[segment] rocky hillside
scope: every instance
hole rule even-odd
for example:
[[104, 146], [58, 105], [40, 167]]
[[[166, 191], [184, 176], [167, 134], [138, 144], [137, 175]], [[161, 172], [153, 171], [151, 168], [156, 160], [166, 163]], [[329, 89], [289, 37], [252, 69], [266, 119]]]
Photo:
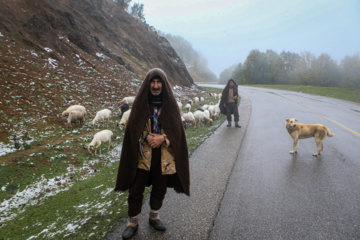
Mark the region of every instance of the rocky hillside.
[[160, 36], [145, 24], [137, 20], [121, 9], [111, 0], [63, 0], [59, 1], [51, 0], [0, 0], [0, 90], [1, 94], [0, 105], [0, 142], [5, 140], [25, 126], [40, 127], [49, 124], [63, 125], [65, 120], [60, 118], [60, 114], [68, 106], [74, 104], [83, 104], [92, 115], [102, 107], [111, 108], [115, 113], [118, 108], [118, 102], [125, 96], [135, 96], [144, 76], [149, 69], [156, 67], [164, 69], [174, 87], [174, 91], [179, 100], [190, 98], [199, 91], [196, 87], [184, 64], [166, 39]]

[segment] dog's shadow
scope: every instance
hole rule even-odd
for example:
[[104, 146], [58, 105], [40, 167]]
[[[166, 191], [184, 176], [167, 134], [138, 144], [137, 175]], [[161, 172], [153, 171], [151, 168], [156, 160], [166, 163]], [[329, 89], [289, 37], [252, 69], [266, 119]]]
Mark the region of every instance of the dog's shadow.
[[314, 172], [317, 172], [318, 168], [320, 168], [322, 164], [322, 159], [321, 155], [315, 156], [303, 156], [296, 153], [297, 154], [291, 154], [290, 161], [291, 163], [289, 167], [290, 172], [294, 173], [297, 172], [301, 172], [305, 169], [307, 169], [308, 171], [310, 164], [312, 167], [310, 168], [314, 170]]
[[[312, 160], [310, 159], [315, 160], [313, 159], [318, 160], [322, 160], [322, 155], [321, 154], [314, 156], [315, 155], [311, 155], [311, 159], [309, 155], [309, 160]], [[289, 155], [291, 155], [291, 159], [292, 161], [296, 161], [298, 158], [298, 153], [297, 152], [295, 153]], [[299, 158], [302, 159], [304, 159], [301, 155]]]

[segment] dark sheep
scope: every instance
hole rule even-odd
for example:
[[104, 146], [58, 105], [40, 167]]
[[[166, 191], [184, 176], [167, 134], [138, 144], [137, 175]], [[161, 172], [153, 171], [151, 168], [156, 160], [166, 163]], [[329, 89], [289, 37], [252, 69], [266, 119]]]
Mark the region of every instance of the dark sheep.
[[129, 104], [125, 104], [127, 103], [123, 104], [120, 106], [120, 112], [121, 110], [120, 116], [120, 120], [122, 117], [123, 113], [127, 111], [128, 109], [129, 111]]

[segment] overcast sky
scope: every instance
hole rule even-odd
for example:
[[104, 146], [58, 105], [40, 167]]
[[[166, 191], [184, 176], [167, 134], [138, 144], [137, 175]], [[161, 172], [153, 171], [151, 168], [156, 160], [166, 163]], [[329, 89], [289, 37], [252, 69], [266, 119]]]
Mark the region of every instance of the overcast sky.
[[269, 49], [279, 53], [283, 50], [298, 53], [309, 51], [317, 57], [322, 53], [326, 53], [339, 63], [346, 55], [351, 56], [360, 52], [360, 0], [232, 0], [136, 0], [132, 2], [143, 3], [146, 22], [157, 29], [173, 35], [179, 35], [191, 43], [194, 49], [203, 55], [209, 61], [209, 67], [217, 76], [225, 69], [234, 64], [243, 63], [251, 50], [257, 49], [263, 52]]

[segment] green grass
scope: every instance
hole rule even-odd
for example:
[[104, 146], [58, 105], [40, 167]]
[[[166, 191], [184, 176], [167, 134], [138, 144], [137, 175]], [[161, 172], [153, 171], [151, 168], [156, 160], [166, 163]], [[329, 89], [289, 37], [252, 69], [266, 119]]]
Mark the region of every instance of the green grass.
[[360, 103], [360, 89], [337, 88], [335, 87], [319, 87], [313, 86], [293, 85], [245, 85], [248, 86], [258, 87], [271, 88], [283, 89], [288, 90], [295, 91], [307, 93], [324, 96], [340, 99], [350, 101], [356, 102]]
[[[58, 239], [104, 239], [109, 232], [113, 231], [117, 223], [127, 216], [127, 192], [113, 192], [115, 184], [119, 162], [118, 155], [108, 155], [106, 144], [102, 145], [102, 155], [95, 156], [89, 154], [81, 147], [90, 142], [94, 132], [87, 132], [86, 128], [79, 131], [86, 133], [82, 137], [69, 131], [62, 131], [61, 136], [69, 137], [69, 140], [41, 148], [34, 154], [15, 163], [10, 163], [1, 167], [0, 187], [10, 183], [19, 189], [2, 191], [1, 201], [8, 199], [16, 193], [28, 187], [33, 183], [37, 182], [43, 178], [56, 178], [56, 184], [60, 183], [61, 177], [66, 176], [69, 181], [62, 184], [57, 190], [49, 189], [32, 199], [30, 203], [26, 203], [11, 210], [18, 215], [0, 225], [0, 239]], [[190, 127], [185, 131], [190, 155], [204, 141], [216, 130], [225, 119], [223, 115], [215, 121], [212, 126], [206, 125], [201, 128]], [[112, 151], [119, 149], [123, 137], [118, 134], [119, 130], [114, 127], [110, 128], [120, 139], [113, 142]], [[88, 172], [81, 169], [86, 163], [93, 172]], [[71, 172], [66, 171], [68, 166], [72, 166], [78, 170]], [[144, 200], [149, 193], [150, 189], [146, 188]], [[221, 89], [213, 89], [212, 92], [221, 92]], [[67, 154], [62, 159], [59, 154]], [[201, 105], [193, 106], [194, 110]], [[51, 196], [44, 197], [45, 193]], [[109, 125], [114, 126], [115, 121]]]
[[[126, 216], [127, 204], [126, 206], [127, 193], [115, 193], [113, 190], [116, 177], [118, 163], [106, 167], [102, 167], [100, 173], [83, 181], [77, 181], [66, 191], [61, 192], [36, 205], [30, 206], [23, 213], [18, 215], [15, 219], [7, 223], [1, 230], [4, 239], [26, 239], [32, 236], [38, 236], [34, 239], [63, 239], [67, 238], [76, 239], [97, 239], [105, 237], [119, 219]], [[47, 231], [42, 231], [47, 228]]]
[[189, 153], [191, 153], [209, 137], [210, 137], [217, 128], [225, 121], [226, 117], [225, 115], [221, 115], [218, 119], [213, 122], [212, 126], [206, 125], [205, 127], [206, 131], [204, 131], [204, 128], [195, 128], [191, 127], [186, 130], [186, 134], [188, 147]]
[[[11, 159], [11, 153], [8, 157], [12, 160], [7, 160], [0, 169], [0, 187], [8, 184], [19, 186], [16, 190], [21, 191], [28, 187], [29, 185], [42, 179], [43, 178], [53, 178], [57, 176], [65, 174], [69, 165], [80, 166], [86, 161], [90, 161], [92, 157], [88, 153], [81, 148], [85, 141], [80, 138], [78, 138], [70, 131], [64, 132], [65, 137], [69, 137], [74, 139], [53, 145], [48, 144], [39, 149], [35, 152], [26, 156], [25, 153], [15, 159]], [[0, 202], [10, 197], [16, 193], [15, 191], [7, 191], [0, 196]], [[91, 140], [91, 133], [90, 136], [86, 137], [88, 144]], [[56, 133], [55, 137], [59, 138]]]

